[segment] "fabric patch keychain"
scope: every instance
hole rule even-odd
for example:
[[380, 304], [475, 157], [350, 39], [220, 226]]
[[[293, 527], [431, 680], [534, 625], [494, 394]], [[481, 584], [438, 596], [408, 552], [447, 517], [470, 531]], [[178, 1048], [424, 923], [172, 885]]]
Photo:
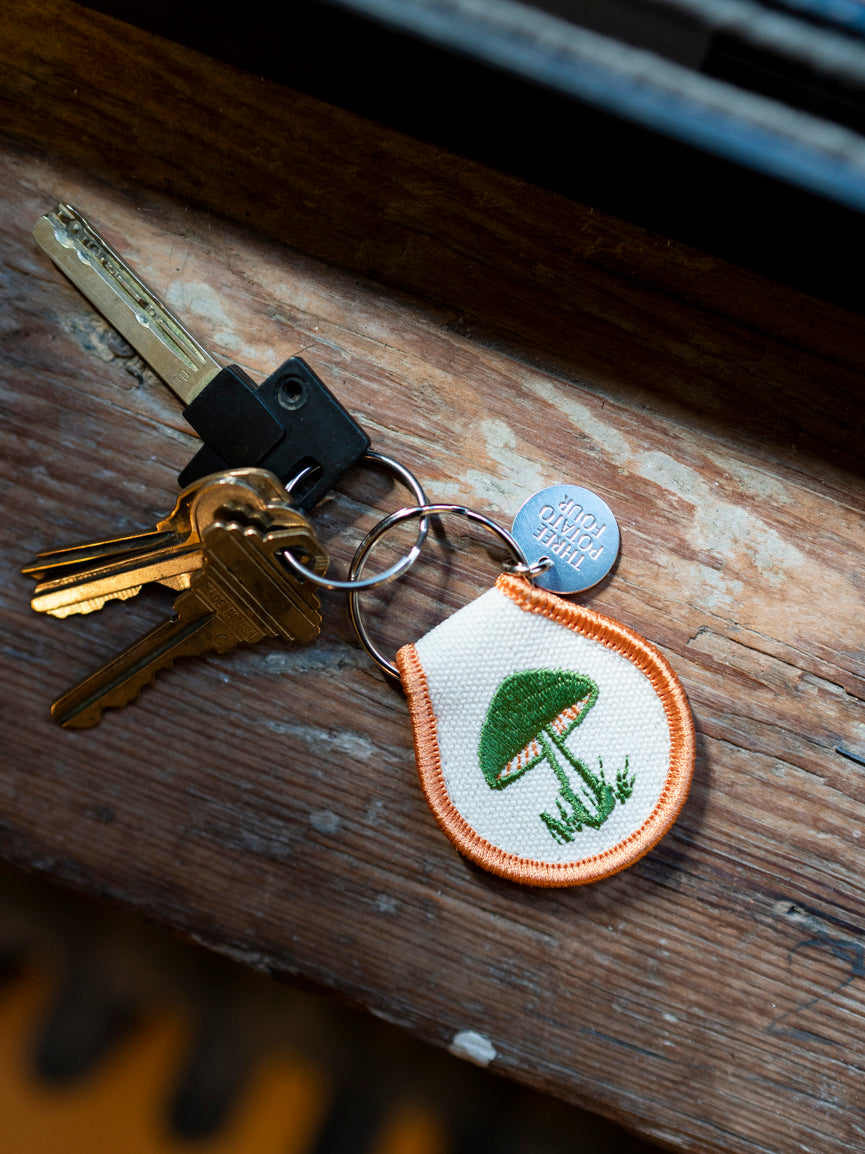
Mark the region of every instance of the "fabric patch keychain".
[[[461, 506], [424, 504], [401, 510], [380, 522], [360, 545], [349, 574], [358, 578], [369, 553], [384, 533], [402, 521], [453, 512], [481, 524], [499, 536], [516, 560], [511, 572], [500, 575], [495, 586], [397, 654], [395, 666], [374, 647], [359, 614], [356, 590], [349, 593], [350, 614], [362, 644], [389, 675], [399, 678], [408, 699], [421, 787], [439, 825], [461, 853], [487, 870], [514, 881], [537, 886], [578, 885], [612, 875], [640, 858], [670, 829], [686, 799], [692, 776], [695, 746], [693, 723], [685, 694], [669, 663], [653, 645], [623, 624], [538, 586], [543, 578], [557, 586], [601, 579], [596, 570], [590, 578], [561, 575], [576, 567], [581, 530], [605, 524], [608, 541], [614, 539], [610, 521], [586, 513], [585, 489], [539, 493], [527, 522], [551, 526], [560, 507], [579, 512], [559, 522], [556, 534], [532, 533], [541, 548], [551, 548], [562, 564], [529, 560], [513, 536], [481, 514]], [[602, 535], [587, 532], [582, 551], [597, 553]], [[609, 570], [618, 548], [618, 529], [603, 571]]]

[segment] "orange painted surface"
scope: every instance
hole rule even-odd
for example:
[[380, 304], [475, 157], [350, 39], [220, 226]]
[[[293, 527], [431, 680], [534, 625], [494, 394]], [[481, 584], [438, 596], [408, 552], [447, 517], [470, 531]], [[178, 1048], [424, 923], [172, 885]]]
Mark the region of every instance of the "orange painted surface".
[[450, 1146], [441, 1124], [434, 1114], [424, 1107], [409, 1104], [397, 1109], [388, 1120], [377, 1140], [372, 1147], [370, 1154], [448, 1154]]
[[[173, 1007], [157, 1008], [103, 1063], [82, 1078], [61, 1087], [42, 1084], [32, 1077], [33, 1035], [52, 987], [46, 976], [29, 973], [0, 992], [0, 1154], [190, 1154], [304, 1154], [309, 1150], [327, 1107], [328, 1085], [325, 1072], [301, 1061], [273, 1055], [255, 1071], [233, 1115], [213, 1139], [184, 1142], [169, 1134], [165, 1122], [166, 1105], [188, 1041], [188, 1025], [181, 1011]], [[432, 1146], [383, 1147], [381, 1154], [439, 1154]]]

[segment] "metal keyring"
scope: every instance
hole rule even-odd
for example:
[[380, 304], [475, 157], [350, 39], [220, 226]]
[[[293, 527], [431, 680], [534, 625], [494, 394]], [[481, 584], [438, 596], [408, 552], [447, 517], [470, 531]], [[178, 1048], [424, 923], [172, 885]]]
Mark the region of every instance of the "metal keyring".
[[[370, 578], [353, 580], [353, 570], [350, 570], [349, 581], [331, 580], [316, 573], [302, 564], [287, 549], [282, 555], [283, 559], [295, 574], [316, 585], [330, 590], [345, 591], [351, 594], [391, 582], [407, 570], [417, 558], [426, 539], [429, 524], [424, 519], [419, 526], [415, 542], [407, 554], [389, 568]], [[426, 503], [426, 495], [418, 480], [411, 471], [393, 459], [369, 449], [361, 458], [382, 465], [396, 475], [408, 488], [421, 506]], [[292, 483], [297, 483], [307, 470], [303, 471]]]
[[[483, 526], [498, 536], [512, 554], [515, 563], [505, 566], [508, 571], [531, 579], [548, 569], [552, 563], [548, 557], [543, 557], [533, 564], [528, 562], [519, 545], [509, 532], [483, 514], [464, 506], [446, 503], [430, 504], [423, 502], [416, 506], [401, 509], [383, 519], [370, 531], [358, 547], [349, 569], [349, 578], [354, 578], [360, 574], [371, 551], [384, 534], [396, 525], [410, 519], [425, 518], [429, 515], [451, 513], [462, 516]], [[361, 585], [359, 581], [348, 597], [348, 612], [359, 641], [371, 658], [390, 676], [398, 680], [400, 676], [397, 666], [388, 660], [373, 643], [360, 616], [358, 597]]]

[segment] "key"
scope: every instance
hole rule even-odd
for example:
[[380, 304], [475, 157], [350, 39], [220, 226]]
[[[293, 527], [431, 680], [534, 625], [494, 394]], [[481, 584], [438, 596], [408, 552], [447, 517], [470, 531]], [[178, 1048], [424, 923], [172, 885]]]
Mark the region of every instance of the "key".
[[202, 487], [207, 483], [211, 496], [204, 519], [208, 519], [213, 500], [223, 504], [230, 500], [230, 490], [240, 485], [260, 495], [266, 501], [283, 502], [286, 497], [285, 489], [271, 472], [261, 469], [247, 468], [225, 471], [216, 477], [199, 479], [180, 493], [172, 513], [156, 525], [155, 529], [127, 536], [111, 538], [38, 553], [34, 560], [22, 568], [22, 573], [40, 581], [51, 580], [70, 572], [79, 572], [89, 565], [118, 561], [154, 550], [183, 539], [193, 531], [192, 505], [202, 511]]
[[304, 473], [293, 492], [296, 506], [305, 512], [330, 490], [345, 470], [369, 449], [369, 438], [305, 362], [299, 356], [288, 359], [258, 387], [238, 365], [220, 366], [77, 210], [63, 203], [38, 220], [33, 232], [37, 242], [89, 300], [126, 339], [185, 404], [183, 415], [206, 443], [178, 477], [182, 487], [205, 475], [236, 467], [256, 465], [271, 470], [284, 482]]
[[149, 532], [40, 553], [22, 572], [40, 579], [31, 601], [32, 609], [62, 618], [75, 613], [88, 613], [100, 609], [110, 599], [127, 599], [137, 594], [146, 582], [159, 582], [178, 590], [189, 586], [191, 573], [202, 565], [200, 529], [223, 513], [243, 510], [247, 520], [257, 514], [273, 520], [279, 510], [282, 514], [281, 525], [306, 524], [305, 518], [292, 507], [283, 486], [270, 471], [251, 468], [231, 471], [196, 481], [180, 493], [173, 511]]
[[216, 521], [205, 527], [202, 534], [203, 566], [192, 576], [190, 586], [176, 597], [173, 615], [54, 702], [51, 716], [64, 727], [87, 728], [98, 724], [105, 709], [124, 706], [134, 700], [161, 670], [169, 668], [177, 658], [197, 656], [213, 651], [221, 654], [241, 643], [251, 644], [268, 636], [306, 644], [318, 635], [321, 622], [318, 599], [311, 583], [297, 580], [280, 557], [281, 552], [289, 548], [306, 553], [314, 570], [323, 574], [328, 557], [307, 525], [264, 531], [258, 526]]

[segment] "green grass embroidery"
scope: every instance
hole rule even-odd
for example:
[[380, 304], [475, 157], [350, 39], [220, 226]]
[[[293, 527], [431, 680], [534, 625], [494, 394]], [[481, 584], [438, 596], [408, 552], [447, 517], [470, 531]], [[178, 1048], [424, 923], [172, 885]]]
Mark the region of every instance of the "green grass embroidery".
[[617, 772], [614, 786], [607, 782], [601, 757], [598, 774], [592, 771], [567, 748], [566, 739], [583, 720], [598, 699], [598, 687], [589, 677], [563, 670], [538, 669], [518, 672], [504, 679], [493, 696], [482, 728], [478, 752], [480, 767], [490, 788], [498, 790], [505, 788], [539, 764], [546, 763], [552, 768], [559, 784], [555, 815], [544, 811], [539, 816], [554, 840], [561, 844], [569, 843], [586, 827], [599, 829], [617, 804], [624, 805], [633, 792], [635, 774], [629, 774], [629, 761]]

